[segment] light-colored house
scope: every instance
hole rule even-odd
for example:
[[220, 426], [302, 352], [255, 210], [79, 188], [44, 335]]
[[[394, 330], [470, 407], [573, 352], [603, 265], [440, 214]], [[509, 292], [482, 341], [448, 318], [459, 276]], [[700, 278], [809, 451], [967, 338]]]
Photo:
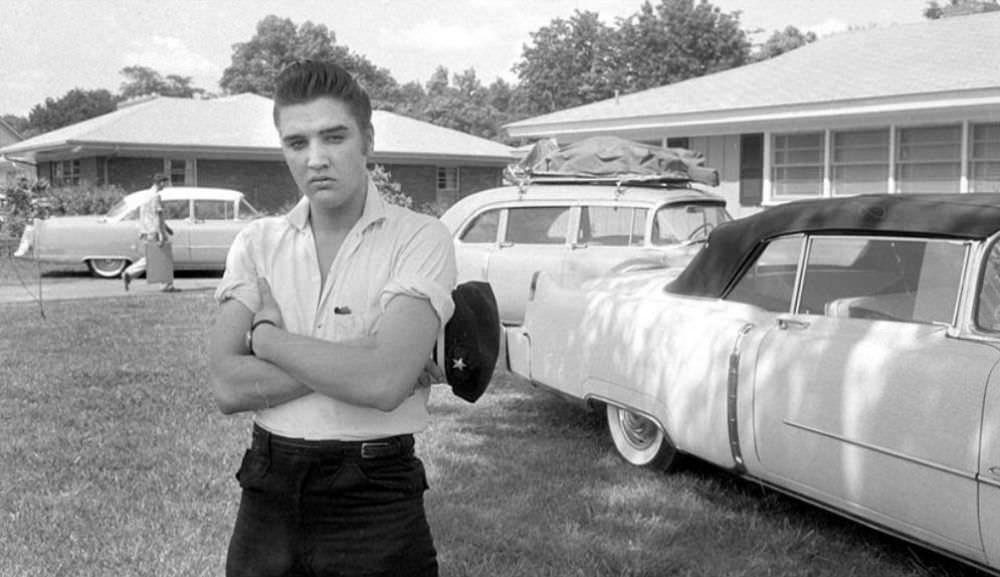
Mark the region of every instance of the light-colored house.
[[[119, 110], [0, 148], [1, 155], [37, 163], [37, 176], [56, 184], [117, 184], [130, 191], [148, 187], [153, 173], [169, 173], [174, 184], [233, 188], [244, 192], [255, 206], [274, 210], [299, 196], [284, 163], [272, 117], [272, 100], [251, 93], [208, 100], [155, 97], [120, 105]], [[511, 148], [495, 142], [384, 111], [374, 111], [372, 120], [375, 131], [374, 162], [383, 165], [417, 205], [439, 201], [449, 202], [476, 191], [500, 185], [503, 168], [515, 158]]]
[[516, 122], [506, 126], [510, 136], [527, 139], [554, 137], [565, 142], [595, 135], [616, 135], [636, 140], [688, 147], [705, 153], [707, 164], [719, 169], [722, 182], [717, 192], [725, 196], [732, 214], [747, 214], [767, 205], [794, 199], [876, 192], [949, 192], [1000, 191], [1000, 35], [1000, 11], [843, 33], [826, 38], [773, 59], [669, 85]]

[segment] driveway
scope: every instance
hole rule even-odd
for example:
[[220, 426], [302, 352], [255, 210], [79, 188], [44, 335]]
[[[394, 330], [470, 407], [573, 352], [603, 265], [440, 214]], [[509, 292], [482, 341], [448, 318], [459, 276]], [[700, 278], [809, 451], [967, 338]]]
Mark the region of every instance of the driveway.
[[[7, 282], [0, 283], [0, 303], [4, 304], [43, 301], [130, 296], [137, 297], [160, 294], [161, 284], [149, 284], [142, 278], [133, 281], [129, 292], [125, 291], [121, 279], [98, 279], [85, 272], [45, 274], [24, 279], [24, 284], [12, 281], [8, 277]], [[183, 291], [214, 291], [220, 280], [220, 273], [198, 273], [178, 272], [174, 282], [175, 286]]]

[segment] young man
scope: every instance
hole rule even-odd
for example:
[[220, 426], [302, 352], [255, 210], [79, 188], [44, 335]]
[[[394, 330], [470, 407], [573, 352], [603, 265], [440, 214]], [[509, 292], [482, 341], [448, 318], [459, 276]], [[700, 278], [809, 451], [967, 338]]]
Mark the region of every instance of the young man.
[[[139, 223], [140, 233], [139, 237], [143, 244], [145, 255], [155, 250], [160, 252], [168, 269], [167, 278], [161, 290], [165, 292], [180, 292], [173, 284], [173, 273], [172, 250], [169, 239], [173, 232], [167, 224], [163, 212], [162, 201], [160, 193], [169, 182], [169, 177], [161, 173], [154, 174], [152, 187], [145, 191], [143, 201], [139, 210]], [[139, 275], [148, 274], [148, 261], [147, 256], [143, 256], [123, 271], [122, 276], [125, 291], [129, 291], [131, 282]]]
[[428, 375], [424, 372], [437, 336], [454, 311], [450, 294], [457, 278], [453, 246], [446, 228], [436, 219], [385, 203], [369, 179], [366, 166], [374, 142], [369, 97], [347, 72], [333, 63], [302, 61], [283, 70], [276, 82], [274, 117], [286, 162], [303, 198], [286, 216], [256, 220], [239, 234], [229, 252], [226, 271], [215, 295], [221, 306], [211, 337], [210, 356], [212, 391], [223, 413], [255, 411], [254, 436], [237, 475], [243, 492], [227, 560], [228, 576], [329, 575], [437, 575], [436, 554], [422, 503], [426, 480], [422, 463], [413, 454], [413, 434], [427, 426]]

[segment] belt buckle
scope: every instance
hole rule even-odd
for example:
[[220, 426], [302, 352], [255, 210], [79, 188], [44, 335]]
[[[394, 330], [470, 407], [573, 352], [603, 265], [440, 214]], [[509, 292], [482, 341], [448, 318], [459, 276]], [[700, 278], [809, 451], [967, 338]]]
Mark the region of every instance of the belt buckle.
[[379, 455], [378, 451], [390, 448], [391, 444], [388, 442], [380, 441], [382, 442], [363, 442], [361, 445], [361, 457], [364, 459], [369, 459], [378, 457]]

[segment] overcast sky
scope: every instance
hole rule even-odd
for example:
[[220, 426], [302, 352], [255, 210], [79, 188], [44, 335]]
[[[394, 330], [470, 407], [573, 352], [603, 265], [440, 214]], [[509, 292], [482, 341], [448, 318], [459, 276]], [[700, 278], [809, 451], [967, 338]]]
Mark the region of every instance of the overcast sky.
[[[513, 81], [512, 67], [532, 33], [556, 18], [569, 18], [576, 9], [594, 11], [608, 24], [636, 12], [643, 0], [281, 0], [4, 0], [0, 5], [0, 114], [27, 115], [32, 107], [49, 97], [57, 98], [74, 88], [119, 90], [123, 78], [118, 71], [129, 65], [144, 65], [161, 73], [192, 77], [192, 85], [216, 92], [223, 69], [230, 64], [233, 44], [250, 40], [260, 20], [271, 13], [300, 24], [308, 20], [326, 26], [335, 33], [338, 42], [390, 71], [399, 82], [426, 81], [440, 64], [454, 73], [473, 68], [485, 85], [500, 77]], [[712, 0], [725, 12], [741, 11], [740, 25], [746, 30], [761, 30], [756, 40], [788, 25], [826, 35], [854, 26], [888, 25], [920, 21], [927, 0]]]

